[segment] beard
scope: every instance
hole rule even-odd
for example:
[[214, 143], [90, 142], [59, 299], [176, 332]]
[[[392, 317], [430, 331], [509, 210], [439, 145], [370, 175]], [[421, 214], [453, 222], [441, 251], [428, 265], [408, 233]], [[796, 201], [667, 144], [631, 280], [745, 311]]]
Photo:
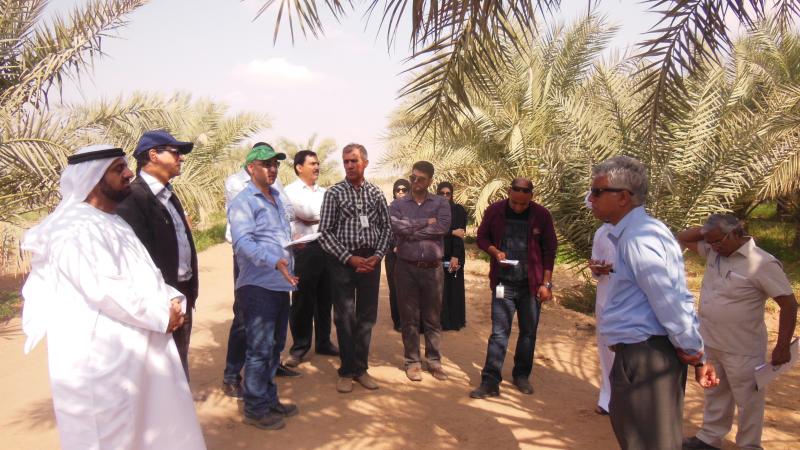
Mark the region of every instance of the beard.
[[101, 193], [108, 198], [114, 202], [119, 203], [123, 201], [131, 192], [130, 186], [128, 183], [123, 189], [119, 190], [114, 188], [110, 185], [102, 178], [98, 186]]

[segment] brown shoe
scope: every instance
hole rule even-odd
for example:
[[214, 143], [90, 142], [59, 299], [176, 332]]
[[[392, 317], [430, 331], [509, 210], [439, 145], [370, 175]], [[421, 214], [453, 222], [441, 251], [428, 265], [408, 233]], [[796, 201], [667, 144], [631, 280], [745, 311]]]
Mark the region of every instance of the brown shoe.
[[442, 367], [431, 367], [430, 371], [434, 378], [440, 381], [445, 381], [449, 378], [445, 371], [444, 371]]
[[416, 366], [411, 366], [413, 367], [408, 367], [406, 370], [406, 374], [409, 380], [417, 382], [422, 381], [421, 368], [420, 368]]
[[354, 380], [361, 384], [365, 388], [369, 390], [376, 390], [380, 387], [375, 380], [366, 372], [359, 377], [355, 377]]
[[352, 392], [353, 388], [353, 379], [344, 377], [339, 377], [336, 384], [336, 390], [340, 393], [348, 393]]

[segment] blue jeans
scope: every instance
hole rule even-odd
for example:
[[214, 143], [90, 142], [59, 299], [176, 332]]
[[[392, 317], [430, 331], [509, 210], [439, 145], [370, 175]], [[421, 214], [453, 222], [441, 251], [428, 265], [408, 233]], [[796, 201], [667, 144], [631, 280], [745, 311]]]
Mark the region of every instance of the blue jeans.
[[515, 350], [514, 365], [512, 373], [513, 378], [528, 378], [532, 370], [537, 331], [540, 313], [540, 304], [530, 292], [527, 286], [516, 286], [504, 285], [504, 298], [497, 298], [493, 289], [492, 314], [492, 333], [489, 339], [486, 360], [482, 373], [482, 384], [491, 385], [498, 385], [502, 380], [501, 371], [505, 357], [514, 316], [516, 311], [518, 319], [519, 333]]
[[246, 375], [244, 382], [244, 409], [246, 417], [261, 418], [278, 404], [277, 387], [274, 380], [280, 360], [280, 354], [284, 348], [287, 334], [289, 309], [289, 293], [274, 291], [250, 285], [245, 285], [236, 290], [237, 301], [246, 330], [247, 348], [244, 368]]
[[[245, 324], [241, 314], [237, 295], [235, 295], [233, 306], [233, 317], [229, 334], [225, 368], [224, 373], [223, 381], [228, 384], [238, 385], [242, 380], [241, 372], [245, 364], [246, 350], [247, 345]], [[235, 284], [239, 271], [235, 256], [233, 260], [234, 275], [233, 279]]]

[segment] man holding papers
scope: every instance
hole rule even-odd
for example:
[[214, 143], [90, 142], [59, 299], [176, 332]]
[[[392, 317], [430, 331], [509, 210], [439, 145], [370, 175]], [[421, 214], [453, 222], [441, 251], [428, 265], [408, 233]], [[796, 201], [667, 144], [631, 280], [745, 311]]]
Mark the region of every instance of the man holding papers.
[[477, 245], [491, 257], [489, 278], [492, 295], [492, 333], [489, 338], [486, 360], [482, 373], [481, 385], [470, 393], [471, 398], [482, 398], [498, 396], [502, 365], [506, 354], [514, 313], [518, 315], [519, 331], [514, 358], [513, 383], [523, 394], [534, 394], [529, 379], [532, 370], [535, 344], [540, 311], [540, 303], [552, 299], [552, 272], [556, 255], [557, 239], [551, 215], [547, 209], [532, 201], [533, 183], [527, 178], [518, 178], [513, 180], [508, 191], [508, 199], [494, 203], [487, 208], [477, 233]]
[[[338, 356], [340, 350], [330, 341], [332, 304], [325, 261], [325, 254], [316, 238], [295, 251], [296, 273], [300, 280], [297, 291], [292, 294], [289, 323], [293, 341], [289, 356], [283, 363], [289, 367], [296, 367], [310, 349], [313, 331], [316, 353], [325, 355]], [[285, 192], [294, 206], [294, 219], [292, 223], [292, 239], [319, 237], [318, 230], [322, 203], [326, 189], [315, 184], [319, 177], [320, 163], [315, 152], [308, 150], [300, 150], [294, 157], [293, 166], [298, 179], [285, 187]]]
[[735, 405], [738, 410], [738, 430], [735, 441], [739, 448], [760, 449], [765, 403], [765, 391], [756, 389], [755, 369], [764, 362], [764, 356], [767, 345], [767, 332], [764, 320], [764, 307], [768, 297], [772, 297], [780, 307], [780, 317], [778, 337], [769, 362], [774, 366], [790, 362], [790, 344], [796, 324], [797, 302], [781, 264], [776, 258], [757, 247], [753, 239], [745, 234], [744, 228], [737, 218], [731, 215], [713, 214], [707, 220], [704, 226], [687, 229], [677, 236], [681, 244], [707, 260], [700, 296], [700, 331], [705, 342], [708, 359], [716, 368], [720, 382], [717, 387], [705, 390], [703, 426], [696, 436], [684, 440], [683, 449], [711, 449], [721, 447], [723, 437], [731, 430]]

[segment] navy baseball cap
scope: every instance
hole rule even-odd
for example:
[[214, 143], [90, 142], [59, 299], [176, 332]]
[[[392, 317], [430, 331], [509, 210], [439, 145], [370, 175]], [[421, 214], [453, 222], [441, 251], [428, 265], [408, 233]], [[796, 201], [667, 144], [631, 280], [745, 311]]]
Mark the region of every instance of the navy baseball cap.
[[194, 144], [191, 142], [187, 142], [179, 141], [165, 130], [152, 130], [144, 133], [139, 140], [133, 153], [134, 157], [155, 147], [164, 146], [171, 146], [177, 148], [180, 154], [187, 154], [191, 152]]

